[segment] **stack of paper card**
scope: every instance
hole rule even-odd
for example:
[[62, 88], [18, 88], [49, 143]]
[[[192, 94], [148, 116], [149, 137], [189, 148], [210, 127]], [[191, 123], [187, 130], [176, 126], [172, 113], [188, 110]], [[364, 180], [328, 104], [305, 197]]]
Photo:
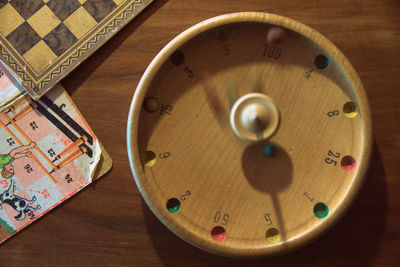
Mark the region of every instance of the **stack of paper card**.
[[[111, 168], [111, 160], [69, 96], [60, 84], [39, 100], [34, 100], [27, 94], [23, 94], [13, 102], [3, 106], [0, 117], [0, 243], [9, 237], [37, 219], [56, 206], [101, 176]], [[20, 95], [20, 85], [0, 61], [0, 96], [12, 98], [16, 95]]]

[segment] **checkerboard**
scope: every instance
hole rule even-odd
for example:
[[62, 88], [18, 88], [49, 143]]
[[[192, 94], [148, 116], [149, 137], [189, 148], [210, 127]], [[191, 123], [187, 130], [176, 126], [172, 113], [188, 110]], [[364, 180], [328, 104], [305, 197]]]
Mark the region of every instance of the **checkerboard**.
[[24, 88], [36, 99], [42, 95], [96, 49], [153, 0], [13, 0], [0, 0], [0, 59], [22, 79]]

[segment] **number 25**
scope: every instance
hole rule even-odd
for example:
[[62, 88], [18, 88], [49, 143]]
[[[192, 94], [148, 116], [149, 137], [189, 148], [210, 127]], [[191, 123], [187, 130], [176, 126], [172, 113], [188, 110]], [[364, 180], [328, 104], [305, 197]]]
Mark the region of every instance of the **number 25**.
[[329, 150], [327, 155], [329, 156], [325, 158], [325, 162], [328, 164], [333, 164], [335, 166], [337, 165], [337, 161], [331, 158], [338, 158], [340, 157], [340, 153], [339, 152], [335, 153], [334, 153], [330, 150]]

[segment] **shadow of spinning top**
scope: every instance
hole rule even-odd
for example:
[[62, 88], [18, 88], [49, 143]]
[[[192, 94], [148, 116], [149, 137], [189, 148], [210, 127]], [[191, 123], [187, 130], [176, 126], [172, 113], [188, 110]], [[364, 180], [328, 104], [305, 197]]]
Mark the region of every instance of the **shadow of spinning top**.
[[273, 228], [271, 228], [266, 232], [267, 240], [271, 230], [278, 232], [274, 234], [275, 237], [280, 236], [273, 243], [286, 240], [285, 229], [285, 225], [282, 213], [282, 208], [280, 203], [279, 194], [287, 188], [292, 183], [293, 173], [293, 167], [292, 162], [287, 152], [282, 148], [273, 144], [267, 145], [276, 148], [276, 153], [272, 153], [268, 156], [264, 155], [265, 151], [265, 145], [261, 143], [256, 143], [247, 147], [242, 155], [241, 163], [243, 172], [250, 185], [255, 189], [271, 196], [272, 205], [276, 215], [276, 219], [273, 219], [274, 223]]
[[276, 150], [273, 155], [269, 156], [264, 155], [265, 144], [261, 143], [256, 143], [247, 147], [242, 155], [242, 161], [241, 159], [243, 173], [251, 186], [258, 191], [270, 194], [271, 195], [278, 194], [289, 186], [292, 181], [293, 172], [293, 168], [291, 160], [287, 152], [281, 147], [274, 144], [268, 144]]
[[[243, 172], [250, 185], [256, 190], [270, 195], [276, 216], [276, 220], [278, 229], [274, 228], [268, 229], [276, 231], [273, 236], [280, 238], [274, 238], [274, 242], [279, 242], [280, 239], [285, 240], [285, 229], [279, 197], [279, 193], [289, 186], [292, 180], [293, 170], [291, 159], [284, 149], [273, 144], [268, 144], [269, 148], [274, 148], [276, 153], [265, 152], [265, 145], [261, 141], [268, 139], [275, 133], [278, 128], [280, 119], [279, 112], [272, 99], [265, 95], [260, 93], [250, 93], [239, 98], [235, 103], [232, 108], [230, 116], [230, 122], [233, 130], [238, 137], [244, 141], [250, 143], [255, 143], [248, 146], [243, 153], [241, 162]], [[266, 237], [271, 240], [267, 230]]]
[[[292, 175], [292, 166], [290, 158], [284, 149], [273, 144], [265, 145], [266, 142], [260, 142], [271, 137], [276, 131], [279, 125], [279, 112], [272, 99], [265, 95], [260, 93], [249, 93], [239, 98], [232, 107], [230, 117], [231, 126], [237, 136], [245, 142], [252, 143], [245, 150], [242, 157], [242, 168], [244, 173], [250, 184], [259, 191], [266, 192], [270, 194], [276, 194], [283, 190], [290, 183]], [[268, 152], [264, 148], [273, 148], [275, 153]]]

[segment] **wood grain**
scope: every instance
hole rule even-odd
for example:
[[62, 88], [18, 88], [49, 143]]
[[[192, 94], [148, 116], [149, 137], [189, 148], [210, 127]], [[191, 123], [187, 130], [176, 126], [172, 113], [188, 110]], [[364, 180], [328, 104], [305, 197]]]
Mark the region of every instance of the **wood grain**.
[[[400, 167], [398, 163], [400, 154], [400, 125], [398, 117], [400, 113], [400, 94], [398, 89], [400, 65], [400, 3], [395, 0], [382, 0], [348, 1], [340, 0], [326, 1], [274, 0], [228, 1], [158, 0], [152, 4], [62, 82], [113, 159], [113, 171], [9, 240], [0, 247], [0, 265], [31, 265], [50, 266], [83, 265], [168, 266], [186, 265], [195, 266], [261, 265], [266, 264], [283, 266], [304, 265], [334, 266], [339, 265], [395, 266], [400, 260], [400, 243], [398, 237], [400, 229], [400, 180]], [[274, 13], [292, 18], [310, 26], [324, 35], [344, 53], [358, 72], [368, 95], [372, 113], [374, 132], [374, 142], [372, 162], [365, 184], [353, 205], [339, 223], [323, 237], [299, 250], [284, 256], [265, 259], [247, 260], [233, 260], [209, 254], [190, 246], [167, 230], [149, 210], [138, 191], [129, 168], [126, 146], [126, 123], [131, 99], [140, 78], [150, 61], [173, 37], [194, 24], [214, 16], [237, 11], [258, 11]]]
[[[359, 78], [343, 55], [328, 40], [305, 25], [284, 17], [257, 12], [242, 12], [214, 18], [196, 25], [176, 38], [161, 51], [143, 75], [136, 92], [128, 123], [129, 154], [139, 189], [150, 208], [169, 229], [191, 244], [217, 254], [232, 256], [272, 255], [289, 251], [306, 243], [328, 229], [343, 213], [358, 191], [364, 179], [372, 146], [371, 124], [368, 103]], [[279, 129], [271, 120], [273, 136], [260, 138], [261, 132], [241, 129], [241, 133], [260, 142], [251, 144], [237, 138], [232, 130], [229, 114], [244, 115], [234, 109], [241, 100], [237, 100], [231, 110], [227, 89], [235, 90], [238, 97], [271, 97], [267, 100], [277, 109], [275, 121], [281, 118]], [[274, 29], [271, 24], [286, 28], [286, 38], [275, 44], [268, 43], [267, 38]], [[348, 154], [356, 159], [358, 168], [351, 172], [342, 171], [340, 160]], [[345, 102], [357, 103], [359, 115], [350, 119], [341, 111]], [[219, 243], [210, 238], [213, 227], [226, 228], [226, 239]], [[322, 219], [314, 215], [313, 208], [319, 205], [328, 205], [330, 214]], [[322, 70], [313, 62], [324, 53], [330, 58], [329, 66]], [[268, 158], [263, 155], [262, 148], [269, 143], [277, 147], [276, 156]], [[179, 212], [169, 213], [165, 207], [169, 200], [181, 202]], [[161, 107], [154, 110], [146, 108], [147, 97], [159, 102]], [[151, 164], [140, 156], [154, 152]], [[265, 236], [272, 231], [278, 233], [275, 241]], [[264, 55], [265, 44], [269, 47], [268, 54]], [[280, 50], [279, 57], [269, 53]], [[230, 47], [227, 55], [223, 45]], [[191, 195], [181, 199], [188, 190]], [[271, 109], [266, 112], [274, 115]], [[312, 73], [305, 77], [312, 68]]]

